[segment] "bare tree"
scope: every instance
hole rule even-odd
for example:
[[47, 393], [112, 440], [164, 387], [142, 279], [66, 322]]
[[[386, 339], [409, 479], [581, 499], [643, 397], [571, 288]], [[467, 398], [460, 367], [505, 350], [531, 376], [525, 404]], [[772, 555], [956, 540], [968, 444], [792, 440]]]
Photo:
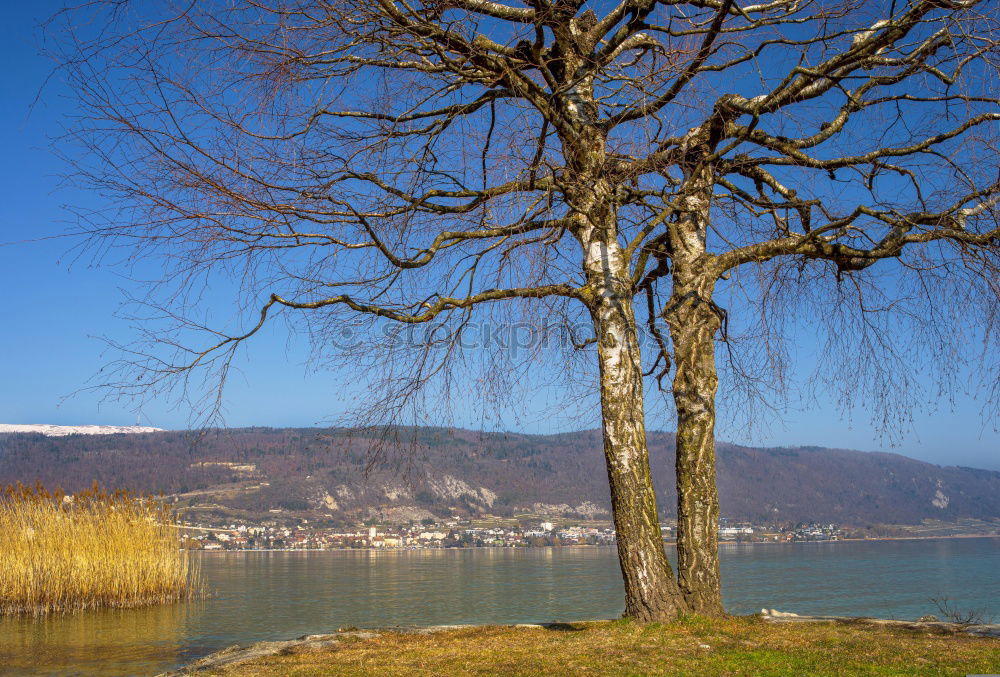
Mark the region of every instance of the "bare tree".
[[[461, 332], [478, 309], [519, 308], [540, 317], [588, 318], [591, 335], [571, 335], [574, 348], [596, 347], [605, 451], [628, 615], [647, 622], [686, 612], [721, 614], [714, 445], [717, 346], [735, 386], [750, 392], [782, 367], [781, 314], [808, 306], [846, 336], [830, 350], [831, 371], [850, 384], [868, 384], [872, 398], [891, 393], [897, 361], [955, 354], [940, 344], [952, 319], [992, 346], [998, 288], [997, 59], [998, 7], [987, 0], [698, 0], [524, 1], [524, 5], [490, 0], [252, 0], [144, 6], [108, 0], [69, 13], [60, 57], [80, 101], [80, 118], [68, 137], [87, 149], [79, 174], [118, 209], [83, 216], [100, 247], [128, 246], [167, 262], [161, 318], [177, 321], [174, 333], [150, 329], [153, 342], [174, 349], [147, 354], [131, 387], [141, 390], [214, 364], [224, 374], [233, 351], [282, 310], [306, 313], [319, 343], [347, 325], [376, 334], [389, 324], [438, 324], [442, 330], [395, 356], [385, 392], [403, 401], [458, 358]], [[677, 417], [678, 576], [671, 570], [661, 541], [644, 429], [644, 375], [671, 394]], [[193, 317], [200, 282], [236, 277], [243, 281], [237, 297], [255, 319], [238, 332]], [[919, 344], [896, 332], [899, 313], [930, 338]], [[195, 349], [193, 330], [212, 332], [217, 338]], [[648, 331], [652, 347], [642, 361], [640, 331]], [[879, 261], [891, 261], [891, 275], [875, 277]], [[868, 356], [888, 360], [880, 371]]]

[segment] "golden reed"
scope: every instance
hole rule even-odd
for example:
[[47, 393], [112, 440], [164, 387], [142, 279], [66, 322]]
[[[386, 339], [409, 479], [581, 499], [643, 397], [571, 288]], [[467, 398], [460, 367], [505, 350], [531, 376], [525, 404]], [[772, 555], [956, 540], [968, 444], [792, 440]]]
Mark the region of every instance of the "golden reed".
[[0, 614], [38, 614], [105, 607], [132, 607], [171, 602], [201, 593], [197, 572], [192, 568], [187, 551], [181, 548], [180, 530], [166, 505], [154, 499], [122, 491], [108, 493], [95, 484], [90, 490], [70, 496], [60, 491], [50, 493], [42, 486], [27, 487], [18, 483], [0, 491]]

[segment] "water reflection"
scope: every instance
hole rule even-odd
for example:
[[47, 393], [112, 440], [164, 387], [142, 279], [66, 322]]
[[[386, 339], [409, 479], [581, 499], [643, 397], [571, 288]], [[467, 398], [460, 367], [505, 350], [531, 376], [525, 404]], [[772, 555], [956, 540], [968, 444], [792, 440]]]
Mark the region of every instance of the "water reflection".
[[198, 615], [203, 603], [171, 605], [139, 610], [103, 610], [35, 618], [7, 618], [0, 621], [0, 672], [7, 674], [112, 675], [135, 674], [137, 665], [156, 666], [175, 664], [182, 660], [185, 630], [191, 618]]
[[[16, 674], [105, 675], [150, 674], [177, 666], [229, 645], [331, 631], [340, 627], [560, 621], [615, 617], [621, 614], [623, 592], [613, 548], [460, 549], [456, 550], [207, 553], [198, 556], [211, 598], [172, 606], [135, 610], [89, 612], [37, 619], [0, 618], [0, 670]], [[911, 618], [936, 611], [929, 597], [949, 597], [960, 608], [987, 608], [1000, 616], [1000, 539], [732, 546], [722, 548], [724, 595], [728, 610], [746, 614], [767, 606], [797, 612]]]
[[[212, 555], [204, 570], [218, 597], [213, 610], [200, 621], [212, 625], [216, 611], [253, 599], [254, 606], [271, 608], [271, 619], [280, 621], [275, 637], [315, 631], [315, 627], [511, 622], [563, 620], [590, 613], [617, 614], [621, 613], [620, 582], [608, 549], [566, 549], [511, 550], [505, 549], [392, 551], [356, 551], [321, 553], [283, 552]], [[260, 620], [248, 615], [234, 620], [236, 627], [257, 627]], [[588, 596], [592, 601], [581, 608], [581, 598]]]

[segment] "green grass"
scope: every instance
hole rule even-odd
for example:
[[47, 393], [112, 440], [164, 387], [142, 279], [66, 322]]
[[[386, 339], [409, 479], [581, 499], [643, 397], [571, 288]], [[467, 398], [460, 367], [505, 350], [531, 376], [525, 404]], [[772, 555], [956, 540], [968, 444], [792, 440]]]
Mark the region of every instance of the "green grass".
[[643, 626], [624, 621], [571, 624], [552, 629], [497, 627], [466, 628], [426, 634], [384, 633], [374, 639], [344, 641], [335, 648], [279, 655], [243, 663], [212, 673], [219, 675], [578, 675], [929, 675], [964, 675], [970, 673], [1000, 673], [1000, 639], [853, 624], [767, 624], [754, 616], [719, 620], [691, 619], [669, 624]]

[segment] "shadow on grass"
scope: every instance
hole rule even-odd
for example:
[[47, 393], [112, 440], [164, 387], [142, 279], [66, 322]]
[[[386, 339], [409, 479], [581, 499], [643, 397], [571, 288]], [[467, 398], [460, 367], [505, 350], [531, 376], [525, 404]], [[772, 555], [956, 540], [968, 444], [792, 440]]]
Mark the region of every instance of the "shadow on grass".
[[547, 623], [541, 624], [544, 629], [559, 632], [583, 632], [584, 627], [568, 623], [557, 622], [553, 623]]

